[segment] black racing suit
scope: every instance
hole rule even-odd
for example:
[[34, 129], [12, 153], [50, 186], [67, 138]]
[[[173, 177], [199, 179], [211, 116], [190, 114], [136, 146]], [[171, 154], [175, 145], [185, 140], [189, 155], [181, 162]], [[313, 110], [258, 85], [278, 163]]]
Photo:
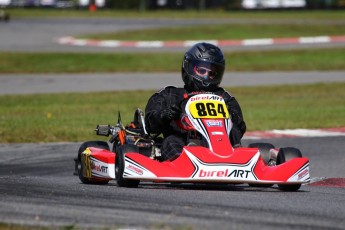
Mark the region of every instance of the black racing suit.
[[[184, 88], [178, 88], [171, 86], [169, 86], [152, 95], [146, 106], [145, 113], [145, 123], [147, 131], [152, 134], [152, 133], [157, 134], [162, 133], [164, 138], [162, 144], [161, 150], [162, 156], [162, 160], [174, 159], [177, 156], [182, 152], [182, 148], [187, 144], [187, 132], [178, 126], [175, 121], [166, 122], [161, 117], [161, 112], [172, 104], [179, 105], [183, 99], [185, 94], [190, 93]], [[212, 93], [223, 97], [229, 111], [233, 125], [230, 135], [231, 144], [235, 147], [240, 145], [240, 142], [246, 130], [246, 124], [245, 124], [240, 106], [235, 98], [222, 88], [215, 89]]]

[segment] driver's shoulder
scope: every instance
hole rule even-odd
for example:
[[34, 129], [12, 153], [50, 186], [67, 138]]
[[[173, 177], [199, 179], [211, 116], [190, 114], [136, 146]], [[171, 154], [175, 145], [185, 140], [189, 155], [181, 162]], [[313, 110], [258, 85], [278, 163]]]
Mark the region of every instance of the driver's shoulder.
[[169, 94], [173, 93], [180, 92], [184, 91], [184, 88], [173, 86], [167, 86], [163, 88], [158, 91], [157, 90], [157, 94], [167, 94], [165, 93]]
[[227, 91], [223, 88], [222, 87], [218, 87], [214, 92], [216, 94], [225, 98], [232, 98], [233, 96]]

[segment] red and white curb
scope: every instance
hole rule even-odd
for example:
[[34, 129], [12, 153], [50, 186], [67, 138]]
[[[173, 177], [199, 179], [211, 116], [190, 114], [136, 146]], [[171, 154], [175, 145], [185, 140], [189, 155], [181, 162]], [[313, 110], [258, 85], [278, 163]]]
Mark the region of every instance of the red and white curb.
[[[62, 37], [58, 39], [58, 43], [63, 45], [82, 46], [100, 47], [113, 48], [123, 47], [138, 48], [145, 48], [182, 47], [190, 47], [195, 44], [201, 41], [201, 40], [172, 41], [131, 41], [109, 40], [80, 39], [68, 36], [69, 37]], [[202, 40], [204, 42], [208, 42], [221, 47], [242, 46], [254, 46], [277, 45], [300, 44], [311, 44], [334, 43], [345, 43], [345, 34], [340, 36], [325, 36], [307, 37], [285, 38], [268, 38], [254, 39], [232, 40]]]
[[305, 185], [312, 186], [329, 187], [345, 188], [345, 178], [313, 178], [311, 182]]
[[317, 129], [291, 129], [281, 130], [259, 131], [250, 131], [246, 132], [243, 138], [244, 139], [252, 139], [273, 138], [283, 138], [304, 137], [322, 137], [341, 136], [345, 136], [345, 127], [341, 127], [339, 128]]

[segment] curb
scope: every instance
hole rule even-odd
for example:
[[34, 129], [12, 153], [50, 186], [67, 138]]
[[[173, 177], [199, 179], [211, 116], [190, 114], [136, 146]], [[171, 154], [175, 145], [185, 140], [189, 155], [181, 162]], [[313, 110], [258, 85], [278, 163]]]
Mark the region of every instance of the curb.
[[314, 178], [314, 181], [311, 182], [305, 185], [309, 186], [328, 187], [345, 188], [345, 178]]
[[243, 139], [248, 139], [246, 140], [255, 139], [259, 139], [268, 138], [266, 139], [275, 138], [286, 138], [307, 137], [322, 137], [341, 136], [345, 136], [345, 127], [341, 127], [339, 128], [315, 129], [291, 129], [281, 130], [259, 131], [250, 131], [245, 133]]
[[[201, 42], [202, 40], [170, 41], [130, 41], [108, 40], [79, 39], [69, 36], [67, 37], [62, 37], [58, 39], [58, 43], [62, 45], [82, 46], [101, 47], [114, 48], [118, 47], [139, 48], [163, 48], [190, 47], [196, 43]], [[285, 38], [267, 38], [255, 39], [233, 40], [204, 40], [202, 42], [208, 42], [221, 47], [255, 46], [276, 45], [301, 44], [310, 44], [333, 43], [345, 43], [345, 35], [340, 36], [327, 36], [307, 37]]]

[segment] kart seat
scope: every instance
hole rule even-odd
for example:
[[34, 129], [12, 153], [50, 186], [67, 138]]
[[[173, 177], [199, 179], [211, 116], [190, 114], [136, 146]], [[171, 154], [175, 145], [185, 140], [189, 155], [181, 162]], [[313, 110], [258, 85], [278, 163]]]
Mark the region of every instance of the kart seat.
[[132, 123], [134, 127], [132, 127], [141, 131], [140, 133], [147, 134], [148, 134], [146, 130], [145, 124], [145, 120], [144, 113], [140, 108], [137, 108], [134, 114], [134, 118]]

